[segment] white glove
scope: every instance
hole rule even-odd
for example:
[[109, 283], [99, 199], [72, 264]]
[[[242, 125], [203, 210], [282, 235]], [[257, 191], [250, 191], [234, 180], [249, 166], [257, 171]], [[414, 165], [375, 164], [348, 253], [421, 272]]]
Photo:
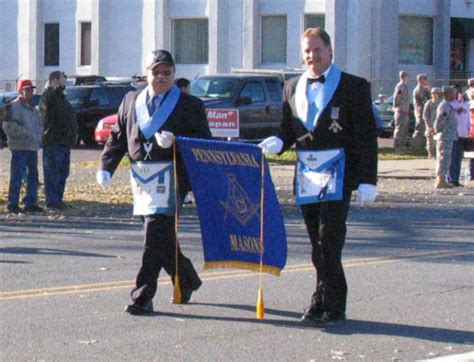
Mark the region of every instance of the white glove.
[[103, 170], [101, 170], [96, 173], [96, 179], [98, 184], [105, 188], [107, 188], [111, 187], [111, 176], [110, 172]]
[[174, 134], [172, 132], [166, 131], [162, 131], [161, 133], [156, 131], [155, 136], [158, 145], [162, 148], [166, 149], [171, 147], [173, 143], [174, 138]]
[[272, 154], [276, 154], [280, 152], [282, 150], [283, 146], [283, 141], [279, 138], [274, 136], [270, 136], [272, 137], [267, 138], [261, 142], [258, 146], [262, 149], [264, 153]]
[[357, 197], [356, 201], [361, 205], [363, 205], [367, 203], [372, 203], [375, 201], [377, 193], [377, 187], [373, 185], [369, 184], [360, 184], [357, 191]]

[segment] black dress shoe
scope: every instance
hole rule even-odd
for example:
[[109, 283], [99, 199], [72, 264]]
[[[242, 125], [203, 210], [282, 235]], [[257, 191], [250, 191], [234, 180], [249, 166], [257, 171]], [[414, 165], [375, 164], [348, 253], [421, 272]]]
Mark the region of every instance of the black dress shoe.
[[10, 213], [16, 214], [23, 213], [24, 211], [23, 209], [18, 206], [7, 206], [5, 210], [5, 212]]
[[[181, 291], [181, 303], [178, 304], [186, 304], [190, 301], [192, 293], [195, 291], [197, 291], [202, 284], [202, 281], [199, 279], [193, 279], [193, 284], [191, 288], [182, 288]], [[174, 301], [174, 296], [171, 300], [171, 303], [175, 304]]]
[[67, 208], [67, 206], [61, 202], [59, 202], [57, 203], [52, 204], [45, 206], [49, 209], [54, 210], [63, 210]]
[[343, 321], [346, 319], [345, 314], [346, 313], [325, 312], [324, 312], [322, 317], [321, 318], [321, 322], [328, 322]]
[[316, 323], [320, 322], [323, 315], [324, 314], [321, 308], [316, 307], [312, 305], [306, 309], [301, 319], [302, 321], [303, 322]]
[[64, 209], [68, 209], [73, 208], [68, 204], [67, 204], [62, 201], [59, 202], [59, 203], [62, 208]]
[[146, 315], [151, 314], [154, 312], [153, 308], [153, 304], [151, 300], [148, 301], [144, 303], [139, 303], [135, 302], [125, 307], [125, 312], [126, 312], [133, 315]]
[[29, 205], [24, 207], [24, 212], [27, 213], [44, 212], [44, 210], [43, 208], [36, 205]]
[[455, 187], [463, 187], [463, 185], [458, 182], [452, 182], [451, 184]]

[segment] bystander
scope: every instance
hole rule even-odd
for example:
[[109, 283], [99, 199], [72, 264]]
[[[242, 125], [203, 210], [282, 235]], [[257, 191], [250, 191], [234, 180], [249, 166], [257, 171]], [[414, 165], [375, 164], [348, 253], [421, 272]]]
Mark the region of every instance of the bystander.
[[[44, 210], [37, 205], [38, 199], [38, 151], [41, 145], [41, 140], [43, 129], [43, 124], [39, 113], [31, 102], [33, 97], [34, 86], [30, 80], [25, 79], [19, 81], [17, 87], [19, 95], [11, 104], [7, 112], [3, 127], [8, 139], [8, 144], [11, 154], [10, 179], [7, 206], [6, 211], [11, 213], [32, 212], [41, 212]], [[19, 200], [22, 181], [26, 174], [26, 194], [23, 199], [24, 209], [19, 207]]]
[[75, 114], [71, 105], [67, 100], [63, 92], [66, 78], [63, 72], [59, 71], [55, 71], [50, 73], [47, 86], [41, 98], [39, 107], [44, 119], [43, 150], [43, 162], [45, 198], [47, 208], [63, 210], [68, 206], [63, 202], [63, 198], [67, 179], [70, 171], [70, 148], [76, 144], [77, 136], [77, 126]]

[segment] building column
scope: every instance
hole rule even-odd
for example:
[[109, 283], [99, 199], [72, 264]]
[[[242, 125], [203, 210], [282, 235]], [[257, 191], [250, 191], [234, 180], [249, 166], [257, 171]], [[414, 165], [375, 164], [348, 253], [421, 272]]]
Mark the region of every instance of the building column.
[[[106, 20], [109, 9], [109, 0], [92, 0], [91, 33], [92, 31], [91, 42], [91, 74], [100, 75], [106, 70], [106, 66], [109, 55], [107, 51], [106, 41], [108, 32]], [[80, 38], [80, 29], [78, 29], [78, 35]], [[102, 49], [106, 50], [103, 52], [99, 51]]]
[[171, 50], [172, 46], [171, 31], [172, 33], [171, 24], [171, 20], [169, 14], [169, 5], [168, 0], [155, 0], [155, 19], [156, 23], [155, 28], [155, 45], [154, 49], [164, 49]]
[[333, 62], [344, 71], [347, 65], [347, 20], [348, 0], [326, 0], [325, 21], [325, 28], [331, 37], [333, 50]]
[[260, 30], [258, 18], [258, 0], [243, 0], [243, 35], [242, 39], [243, 43], [243, 54], [242, 65], [244, 69], [253, 69], [260, 61], [257, 51], [259, 48], [259, 38]]
[[209, 74], [229, 72], [228, 45], [228, 27], [229, 9], [227, 0], [216, 0], [212, 1], [209, 1]]
[[398, 63], [399, 53], [399, 4], [398, 0], [372, 0], [372, 11], [371, 32], [372, 36], [371, 47], [371, 66], [369, 78], [372, 82], [372, 93], [374, 96], [381, 93], [386, 94], [392, 94], [394, 85], [398, 80], [399, 67]]
[[450, 28], [451, 24], [450, 17], [451, 0], [436, 0], [436, 15], [433, 20], [433, 64], [435, 71], [435, 78], [446, 80], [450, 78], [450, 51], [451, 43], [450, 45], [451, 33]]
[[346, 71], [353, 74], [366, 78], [371, 78], [371, 66], [373, 54], [372, 49], [372, 2], [369, 0], [364, 1], [352, 0], [347, 0], [347, 25], [346, 63]]
[[29, 1], [22, 1], [18, 2], [18, 15], [17, 22], [18, 36], [17, 43], [19, 44], [18, 51], [18, 76], [21, 78], [27, 78], [36, 81], [42, 81], [41, 77], [39, 63], [41, 65], [44, 57], [41, 51], [43, 45], [38, 43], [42, 37], [37, 35], [42, 31], [43, 31], [41, 17], [42, 0], [31, 0]]

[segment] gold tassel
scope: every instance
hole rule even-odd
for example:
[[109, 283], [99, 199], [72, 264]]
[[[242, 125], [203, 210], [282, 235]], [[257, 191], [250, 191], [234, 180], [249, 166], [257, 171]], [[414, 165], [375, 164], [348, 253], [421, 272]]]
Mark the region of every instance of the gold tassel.
[[178, 221], [179, 223], [178, 212], [178, 179], [176, 161], [176, 143], [173, 139], [173, 162], [174, 178], [175, 200], [175, 233], [176, 237], [175, 256], [175, 276], [174, 281], [173, 300], [173, 304], [181, 304], [182, 299], [181, 297], [181, 293], [179, 277], [178, 262], [179, 251], [178, 234], [179, 226]]
[[263, 290], [262, 286], [263, 282], [263, 265], [264, 243], [264, 184], [265, 176], [264, 169], [265, 171], [264, 155], [262, 150], [261, 159], [261, 190], [260, 211], [261, 209], [260, 222], [260, 274], [259, 283], [260, 285], [258, 293], [258, 297], [256, 307], [256, 319], [263, 319], [265, 311], [264, 312]]
[[178, 274], [175, 275], [175, 280], [173, 294], [173, 304], [181, 304], [181, 294], [179, 278]]
[[259, 287], [258, 296], [256, 307], [256, 318], [259, 319], [264, 319], [265, 310], [264, 309], [263, 293], [263, 289]]

